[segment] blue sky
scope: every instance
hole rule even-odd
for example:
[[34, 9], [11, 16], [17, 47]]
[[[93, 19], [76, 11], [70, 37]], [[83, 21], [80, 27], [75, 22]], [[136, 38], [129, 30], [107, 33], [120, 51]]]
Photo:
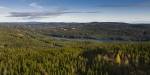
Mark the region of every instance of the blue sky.
[[106, 21], [113, 22], [120, 22], [139, 23], [150, 23], [150, 0], [1, 0], [0, 3], [0, 22], [27, 22], [31, 21], [50, 22], [91, 22], [95, 21], [102, 22], [108, 22]]

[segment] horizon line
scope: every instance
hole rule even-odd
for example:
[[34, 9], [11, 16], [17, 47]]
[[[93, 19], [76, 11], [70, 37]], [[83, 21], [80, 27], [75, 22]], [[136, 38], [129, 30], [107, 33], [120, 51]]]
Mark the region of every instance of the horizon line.
[[120, 23], [133, 24], [150, 24], [150, 23], [144, 22], [146, 23], [142, 22], [121, 22], [117, 21], [119, 22], [115, 21], [114, 22], [112, 21], [99, 22], [97, 21], [87, 22], [43, 22], [37, 21], [33, 21], [25, 22], [22, 21], [18, 22], [0, 22], [1, 23]]

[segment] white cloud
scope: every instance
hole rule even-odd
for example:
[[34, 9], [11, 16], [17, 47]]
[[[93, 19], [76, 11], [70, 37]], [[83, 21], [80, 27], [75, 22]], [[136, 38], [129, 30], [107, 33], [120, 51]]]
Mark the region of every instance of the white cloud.
[[0, 9], [5, 9], [7, 7], [0, 6]]
[[34, 2], [28, 5], [30, 6], [37, 9], [41, 9], [44, 8], [40, 5]]
[[3, 6], [0, 6], [0, 15], [1, 17], [7, 15], [9, 12], [10, 11], [12, 10], [8, 8]]

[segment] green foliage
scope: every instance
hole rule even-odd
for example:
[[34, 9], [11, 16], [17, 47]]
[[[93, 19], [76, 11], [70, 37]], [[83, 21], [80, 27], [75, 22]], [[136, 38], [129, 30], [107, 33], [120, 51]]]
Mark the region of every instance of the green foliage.
[[[43, 35], [23, 29], [17, 30], [9, 28], [0, 28], [0, 75], [149, 75], [150, 73], [150, 42], [101, 42], [81, 40], [69, 40], [57, 39], [47, 36]], [[119, 52], [115, 53], [117, 52], [115, 51], [121, 51]], [[115, 64], [117, 63], [121, 65], [119, 65]]]

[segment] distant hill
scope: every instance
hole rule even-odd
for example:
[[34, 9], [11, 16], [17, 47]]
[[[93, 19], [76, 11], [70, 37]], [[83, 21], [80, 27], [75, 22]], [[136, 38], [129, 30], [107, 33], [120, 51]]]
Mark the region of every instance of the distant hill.
[[108, 41], [110, 40], [127, 41], [149, 41], [150, 39], [150, 24], [133, 24], [117, 22], [100, 22], [82, 23], [58, 23], [52, 22], [54, 23], [47, 23], [33, 22], [30, 22], [26, 23], [1, 23], [0, 26], [10, 27], [21, 28], [31, 30], [34, 32], [35, 32], [48, 36], [58, 37], [61, 38], [78, 39], [89, 39], [100, 40], [104, 40]]

